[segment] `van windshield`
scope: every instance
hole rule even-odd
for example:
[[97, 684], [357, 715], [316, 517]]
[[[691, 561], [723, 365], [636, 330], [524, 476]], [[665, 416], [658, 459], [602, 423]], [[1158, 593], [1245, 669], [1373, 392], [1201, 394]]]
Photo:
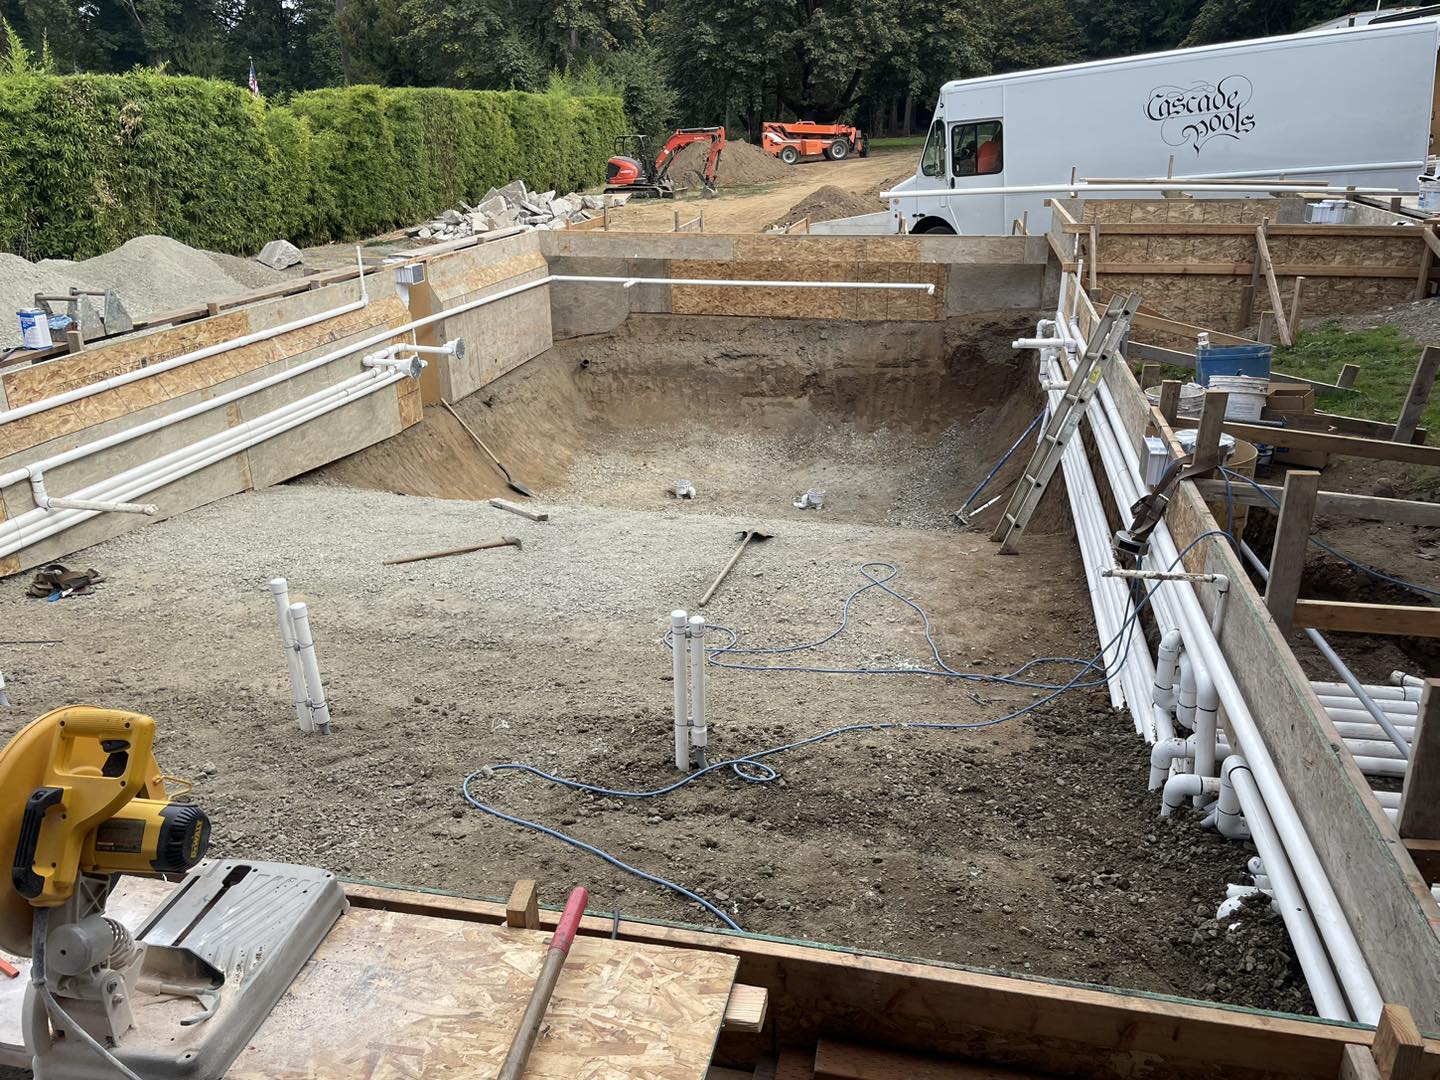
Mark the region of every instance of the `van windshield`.
[[921, 156], [921, 170], [923, 175], [934, 177], [943, 175], [944, 167], [945, 134], [943, 121], [936, 119], [929, 133]]

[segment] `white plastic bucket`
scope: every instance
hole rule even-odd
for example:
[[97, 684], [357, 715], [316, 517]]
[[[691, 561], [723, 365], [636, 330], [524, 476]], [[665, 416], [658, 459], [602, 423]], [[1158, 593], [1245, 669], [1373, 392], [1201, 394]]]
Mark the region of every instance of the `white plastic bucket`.
[[39, 350], [51, 348], [54, 342], [51, 337], [47, 312], [39, 308], [22, 308], [17, 313], [20, 324], [23, 347], [30, 350]]
[[1418, 179], [1419, 195], [1418, 204], [1421, 211], [1434, 212], [1440, 212], [1440, 177], [1422, 175]]
[[1247, 376], [1229, 376], [1215, 375], [1210, 378], [1209, 389], [1226, 392], [1228, 396], [1225, 419], [1241, 422], [1252, 422], [1260, 419], [1266, 402], [1269, 386], [1268, 380]]

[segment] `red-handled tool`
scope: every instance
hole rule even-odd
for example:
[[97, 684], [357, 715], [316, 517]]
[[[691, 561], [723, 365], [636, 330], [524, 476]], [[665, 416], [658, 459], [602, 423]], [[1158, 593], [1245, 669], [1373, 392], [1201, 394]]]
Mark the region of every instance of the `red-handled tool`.
[[588, 899], [588, 890], [582, 886], [571, 891], [557, 928], [551, 940], [545, 961], [506, 1059], [498, 1074], [497, 1080], [520, 1080], [539, 1031], [540, 1026], [576, 934]]

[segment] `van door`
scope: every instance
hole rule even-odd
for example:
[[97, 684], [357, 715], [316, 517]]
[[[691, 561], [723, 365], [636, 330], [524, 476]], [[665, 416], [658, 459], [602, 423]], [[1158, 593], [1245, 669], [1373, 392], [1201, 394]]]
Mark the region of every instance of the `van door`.
[[[999, 116], [954, 121], [949, 125], [950, 177], [949, 185], [953, 190], [1004, 186], [1004, 123]], [[949, 199], [952, 219], [961, 233], [998, 235], [1004, 232], [1004, 195], [973, 195]]]

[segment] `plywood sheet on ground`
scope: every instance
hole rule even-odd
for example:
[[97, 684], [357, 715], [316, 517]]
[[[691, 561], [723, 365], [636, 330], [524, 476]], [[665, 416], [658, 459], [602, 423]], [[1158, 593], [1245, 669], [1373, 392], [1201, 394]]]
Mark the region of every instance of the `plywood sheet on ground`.
[[[339, 921], [260, 1030], [252, 1050], [242, 1054], [227, 1074], [233, 1080], [425, 1076], [434, 1080], [495, 1075], [505, 1057], [548, 948], [549, 934], [394, 912], [354, 908]], [[642, 1077], [652, 1080], [698, 1080], [705, 1076], [739, 961], [730, 955], [583, 938], [575, 941], [525, 1073], [527, 1080], [601, 1080]]]
[[739, 287], [724, 285], [673, 286], [672, 309], [675, 314], [758, 316], [856, 321], [937, 320], [944, 318], [944, 287], [949, 268], [941, 264], [866, 261], [839, 259], [832, 261], [738, 261], [724, 264], [678, 260], [671, 263], [671, 273], [674, 278], [838, 282], [893, 282], [934, 284], [933, 296], [919, 290], [880, 290], [804, 287]]

